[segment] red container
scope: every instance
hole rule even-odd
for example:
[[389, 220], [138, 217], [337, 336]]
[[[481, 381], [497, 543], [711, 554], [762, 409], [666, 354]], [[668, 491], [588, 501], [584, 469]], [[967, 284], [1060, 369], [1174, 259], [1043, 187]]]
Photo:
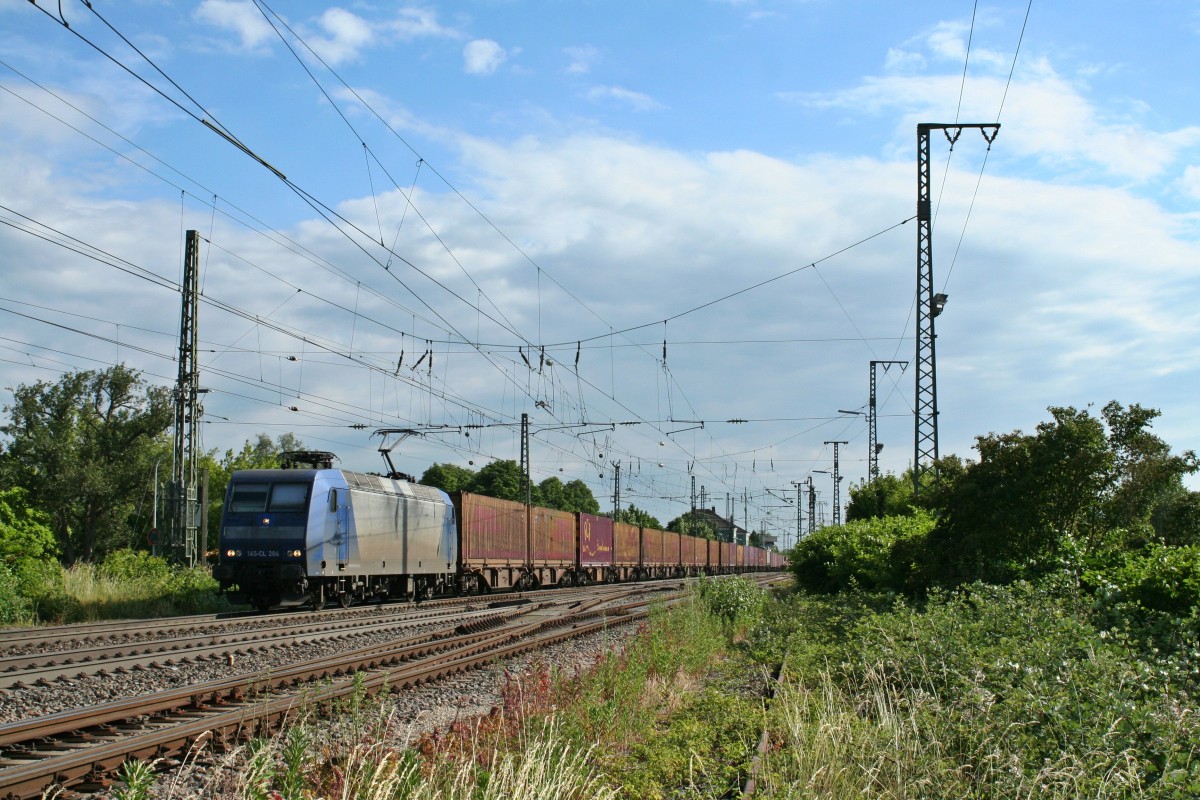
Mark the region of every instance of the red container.
[[713, 540], [707, 540], [707, 566], [714, 569], [720, 566], [720, 542]]
[[625, 523], [615, 522], [613, 526], [614, 550], [614, 564], [622, 566], [636, 566], [640, 564], [641, 540], [641, 531], [639, 527]]
[[684, 557], [683, 562], [685, 565], [695, 567], [704, 565], [707, 553], [705, 540], [696, 537], [688, 536], [684, 536]]
[[681, 534], [669, 531], [663, 531], [663, 538], [664, 545], [663, 556], [664, 563], [672, 565], [678, 565], [682, 563], [681, 559], [682, 551], [682, 541]]
[[664, 559], [664, 532], [653, 528], [642, 528], [642, 563], [647, 566], [660, 566], [667, 563]]
[[614, 561], [614, 524], [611, 518], [597, 516], [580, 512], [577, 516], [577, 525], [579, 540], [579, 562], [582, 567], [611, 565]]
[[570, 565], [575, 563], [576, 551], [576, 518], [575, 513], [538, 507], [533, 507], [531, 511], [532, 521], [532, 560], [535, 565]]
[[451, 495], [461, 532], [460, 559], [464, 565], [472, 567], [501, 564], [520, 564], [526, 562], [527, 530], [526, 507], [522, 504], [495, 498], [463, 492], [456, 492]]

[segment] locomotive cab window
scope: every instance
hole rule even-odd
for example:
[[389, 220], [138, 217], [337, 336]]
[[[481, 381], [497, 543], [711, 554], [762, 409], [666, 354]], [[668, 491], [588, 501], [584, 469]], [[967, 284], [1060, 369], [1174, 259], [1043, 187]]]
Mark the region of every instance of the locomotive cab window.
[[306, 510], [308, 505], [309, 485], [301, 483], [277, 483], [272, 487], [269, 510], [273, 512], [293, 512]]
[[270, 485], [265, 483], [235, 483], [232, 489], [232, 495], [229, 506], [229, 511], [242, 512], [258, 512], [265, 511]]

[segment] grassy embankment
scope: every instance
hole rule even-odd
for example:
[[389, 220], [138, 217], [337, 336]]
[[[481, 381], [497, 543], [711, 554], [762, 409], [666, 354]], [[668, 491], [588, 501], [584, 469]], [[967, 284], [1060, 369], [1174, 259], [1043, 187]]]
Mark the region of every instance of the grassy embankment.
[[[407, 727], [387, 702], [358, 696], [339, 711], [340, 727], [301, 714], [280, 737], [248, 743], [237, 756], [241, 765], [208, 788], [210, 796], [298, 800], [313, 798], [716, 798], [737, 795], [763, 724], [769, 726], [772, 744], [759, 779], [759, 797], [882, 798], [1180, 798], [1200, 796], [1200, 717], [1195, 711], [1200, 682], [1200, 611], [1183, 617], [1107, 605], [1065, 572], [1038, 583], [995, 587], [978, 584], [916, 603], [885, 594], [765, 594], [742, 579], [709, 584], [680, 609], [657, 612], [623, 651], [610, 653], [585, 677], [544, 668], [511, 678], [502, 707], [484, 719], [460, 723], [411, 747], [399, 744]], [[80, 607], [147, 617], [171, 602], [172, 573], [159, 584], [139, 578], [144, 597], [112, 601], [113, 586], [128, 590], [130, 581], [95, 571], [67, 590]], [[128, 797], [184, 797], [182, 785], [149, 787], [146, 767], [130, 767]], [[766, 709], [760, 693], [770, 667], [787, 658], [778, 699]]]
[[99, 564], [77, 564], [67, 569], [51, 561], [26, 564], [16, 575], [10, 571], [0, 576], [0, 625], [58, 624], [121, 619], [142, 619], [230, 611], [235, 609], [218, 591], [218, 585], [205, 568], [180, 569], [142, 551], [119, 550]]
[[[686, 607], [656, 615], [623, 652], [609, 654], [589, 676], [560, 675], [546, 669], [513, 678], [503, 707], [491, 716], [421, 740], [416, 748], [396, 746], [396, 729], [405, 725], [387, 713], [388, 704], [360, 697], [342, 712], [349, 725], [333, 737], [327, 723], [301, 718], [280, 737], [249, 744], [242, 755], [250, 765], [211, 790], [213, 796], [260, 798], [715, 798], [736, 796], [763, 724], [771, 730], [771, 747], [759, 778], [759, 798], [1180, 798], [1200, 796], [1200, 717], [1194, 712], [1200, 679], [1199, 618], [1113, 617], [1066, 576], [1037, 585], [973, 586], [953, 595], [935, 595], [919, 606], [885, 595], [846, 594], [828, 597], [789, 592], [772, 598], [737, 579], [725, 591], [701, 591]], [[778, 699], [766, 709], [759, 692], [768, 665], [786, 657], [788, 666]]]

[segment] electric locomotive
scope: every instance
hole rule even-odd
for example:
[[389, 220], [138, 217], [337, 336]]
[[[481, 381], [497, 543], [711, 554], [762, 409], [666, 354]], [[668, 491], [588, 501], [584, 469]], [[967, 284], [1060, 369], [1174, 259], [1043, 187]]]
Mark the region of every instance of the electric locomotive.
[[329, 599], [348, 607], [352, 602], [393, 597], [420, 598], [453, 591], [458, 559], [454, 508], [445, 492], [413, 482], [334, 469], [332, 453], [310, 451], [287, 454], [286, 469], [236, 471], [227, 488], [220, 537], [220, 561], [213, 573], [233, 602], [248, 603], [263, 611], [270, 607], [323, 606]]

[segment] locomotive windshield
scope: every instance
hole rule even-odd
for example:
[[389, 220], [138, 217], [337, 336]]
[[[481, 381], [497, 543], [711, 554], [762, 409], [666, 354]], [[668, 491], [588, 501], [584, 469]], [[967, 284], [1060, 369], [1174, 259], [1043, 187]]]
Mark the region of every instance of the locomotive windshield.
[[236, 481], [232, 483], [223, 524], [222, 537], [226, 540], [264, 539], [271, 540], [304, 539], [306, 520], [312, 484], [293, 481]]
[[232, 512], [272, 512], [277, 513], [306, 511], [308, 506], [310, 484], [302, 483], [284, 482], [272, 484], [264, 482], [234, 483], [228, 509]]

